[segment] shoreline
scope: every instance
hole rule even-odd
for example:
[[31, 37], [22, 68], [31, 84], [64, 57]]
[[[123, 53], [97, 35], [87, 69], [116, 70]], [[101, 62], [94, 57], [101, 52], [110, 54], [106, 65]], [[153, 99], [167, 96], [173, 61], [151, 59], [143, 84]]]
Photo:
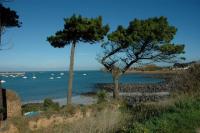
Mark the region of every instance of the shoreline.
[[[79, 105], [87, 105], [94, 104], [96, 101], [97, 100], [93, 97], [81, 95], [76, 95], [78, 96], [73, 96], [72, 99], [72, 104]], [[68, 98], [64, 97], [62, 98], [58, 98], [52, 99], [53, 101], [59, 103], [60, 106], [66, 105], [67, 99]], [[39, 103], [43, 103], [44, 99], [42, 100], [34, 100], [23, 102], [22, 101], [22, 105], [29, 104]]]
[[23, 72], [0, 72], [0, 76], [3, 75], [23, 75], [27, 73]]

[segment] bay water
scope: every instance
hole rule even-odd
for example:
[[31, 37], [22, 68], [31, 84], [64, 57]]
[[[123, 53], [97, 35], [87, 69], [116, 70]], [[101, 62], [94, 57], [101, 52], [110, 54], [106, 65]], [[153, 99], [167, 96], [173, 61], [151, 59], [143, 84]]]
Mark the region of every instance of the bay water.
[[[5, 81], [2, 85], [4, 88], [14, 90], [20, 97], [22, 101], [23, 102], [27, 102], [39, 100], [42, 100], [46, 98], [50, 98], [54, 99], [65, 98], [67, 95], [68, 76], [68, 72], [64, 71], [47, 71], [45, 72], [27, 72], [23, 75], [18, 76], [12, 75], [2, 75], [1, 74], [0, 79]], [[73, 90], [73, 96], [76, 96], [81, 94], [82, 93], [91, 92], [95, 92], [96, 91], [95, 84], [100, 83], [112, 83], [112, 75], [109, 73], [104, 72], [100, 71], [75, 71], [74, 73]], [[137, 74], [133, 73], [135, 74], [129, 74], [123, 75], [120, 79], [120, 83], [156, 83], [162, 81], [162, 79], [159, 79], [148, 77], [147, 74]]]

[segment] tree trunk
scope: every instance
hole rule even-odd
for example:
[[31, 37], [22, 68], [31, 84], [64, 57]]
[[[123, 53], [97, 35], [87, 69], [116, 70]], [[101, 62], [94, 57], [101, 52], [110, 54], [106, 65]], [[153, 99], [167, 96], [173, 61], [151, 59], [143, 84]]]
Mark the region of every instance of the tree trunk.
[[113, 76], [113, 81], [114, 85], [113, 96], [114, 99], [119, 99], [119, 76], [115, 76], [117, 75]]
[[119, 79], [121, 75], [121, 71], [118, 67], [114, 67], [112, 70], [112, 74], [114, 86], [113, 93], [113, 98], [115, 99], [119, 99]]
[[74, 42], [73, 41], [71, 48], [70, 62], [69, 73], [68, 88], [67, 103], [67, 105], [71, 105], [72, 99], [72, 91], [73, 77], [74, 62], [74, 56], [76, 43]]

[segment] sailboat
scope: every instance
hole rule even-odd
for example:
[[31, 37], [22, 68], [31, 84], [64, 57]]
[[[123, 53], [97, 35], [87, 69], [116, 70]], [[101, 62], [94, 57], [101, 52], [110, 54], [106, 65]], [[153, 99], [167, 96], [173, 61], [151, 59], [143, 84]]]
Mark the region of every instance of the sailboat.
[[21, 78], [27, 79], [27, 77], [25, 76]]
[[5, 83], [7, 81], [1, 80], [0, 79], [1, 83]]
[[37, 77], [36, 78], [35, 74], [33, 74], [32, 79], [36, 79]]
[[48, 78], [52, 80], [55, 78], [53, 77]]

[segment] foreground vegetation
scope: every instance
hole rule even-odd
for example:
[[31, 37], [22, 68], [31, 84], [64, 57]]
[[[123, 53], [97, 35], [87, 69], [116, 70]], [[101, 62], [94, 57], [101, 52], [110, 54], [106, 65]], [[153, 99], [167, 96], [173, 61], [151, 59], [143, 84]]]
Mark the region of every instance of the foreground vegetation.
[[130, 133], [158, 133], [156, 132], [163, 133], [188, 133], [195, 132], [200, 126], [200, 98], [196, 97], [197, 98], [191, 97], [192, 98], [187, 97], [183, 97], [181, 98], [173, 99], [173, 101], [167, 101], [159, 103], [153, 103], [141, 105], [135, 109], [131, 110], [133, 115], [131, 121], [128, 121], [128, 124], [119, 132]]
[[85, 106], [77, 105], [79, 106], [63, 107], [59, 107], [57, 103], [52, 102], [50, 99], [46, 99], [43, 104], [31, 104], [23, 106], [23, 112], [32, 111], [43, 111], [40, 115], [32, 118], [22, 117], [10, 118], [8, 121], [8, 125], [12, 124], [16, 127], [18, 132], [23, 133], [31, 132], [34, 133], [42, 133], [46, 132], [51, 133], [116, 133], [171, 133], [175, 132], [180, 133], [190, 133], [197, 132], [200, 128], [200, 75], [200, 65], [195, 65], [188, 70], [184, 72], [176, 77], [168, 84], [171, 89], [171, 94], [170, 98], [162, 101], [154, 102], [144, 102], [133, 107], [129, 106], [122, 101], [113, 100], [109, 98], [105, 91], [102, 91], [97, 94], [98, 99], [96, 104]]
[[158, 133], [156, 132], [163, 133], [188, 133], [197, 132], [198, 128], [200, 128], [200, 97], [199, 99], [200, 93], [200, 65], [195, 65], [187, 71], [178, 76], [173, 79], [170, 84], [173, 88], [171, 97], [165, 101], [146, 103], [141, 104], [134, 108], [128, 109], [128, 111], [131, 117], [131, 120], [129, 120], [124, 128], [119, 132], [138, 133]]

